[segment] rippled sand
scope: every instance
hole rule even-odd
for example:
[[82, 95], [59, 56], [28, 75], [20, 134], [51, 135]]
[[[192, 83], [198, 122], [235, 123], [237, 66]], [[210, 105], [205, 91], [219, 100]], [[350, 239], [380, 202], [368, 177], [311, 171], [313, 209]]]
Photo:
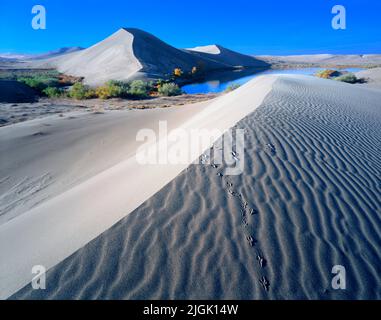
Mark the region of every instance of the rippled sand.
[[[75, 253], [47, 272], [47, 290], [32, 290], [29, 284], [10, 298], [15, 299], [307, 299], [381, 299], [381, 147], [381, 96], [377, 91], [331, 81], [299, 76], [281, 76], [275, 83], [271, 92], [257, 110], [240, 121], [235, 127], [245, 129], [245, 154], [237, 156], [245, 165], [243, 174], [237, 176], [217, 175], [224, 172], [224, 167], [193, 164], [137, 209]], [[334, 265], [343, 265], [346, 269], [347, 289], [335, 291], [331, 287], [331, 270]]]

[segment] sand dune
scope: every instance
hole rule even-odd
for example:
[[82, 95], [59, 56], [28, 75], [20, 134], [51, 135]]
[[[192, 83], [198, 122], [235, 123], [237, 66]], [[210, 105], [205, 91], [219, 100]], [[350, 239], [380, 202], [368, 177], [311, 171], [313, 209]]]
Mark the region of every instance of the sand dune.
[[330, 65], [334, 66], [339, 65], [371, 65], [375, 64], [377, 65], [381, 65], [381, 55], [377, 54], [367, 54], [345, 55], [323, 54], [317, 54], [313, 55], [300, 55], [278, 56], [256, 56], [257, 58], [262, 59], [267, 62], [271, 64], [305, 64], [326, 65]]
[[[273, 88], [257, 110], [251, 113], [249, 106], [258, 102], [258, 88], [266, 77], [254, 80], [241, 88], [213, 103], [213, 115], [219, 114], [221, 105], [230, 106], [230, 111], [243, 108], [249, 114], [234, 126], [244, 129], [246, 137], [245, 153], [236, 159], [245, 163], [244, 174], [237, 176], [216, 175], [224, 172], [225, 166], [195, 165], [190, 166], [142, 205], [78, 251], [48, 271], [46, 290], [32, 290], [29, 284], [11, 298], [52, 299], [212, 299], [380, 299], [381, 251], [381, 167], [380, 163], [381, 119], [380, 95], [378, 91], [333, 81], [303, 76], [278, 76], [276, 82], [265, 83]], [[15, 272], [4, 261], [17, 256], [9, 250], [14, 241], [9, 241], [10, 229], [2, 227], [0, 231], [1, 275], [8, 285]], [[332, 266], [337, 264], [345, 266], [347, 273], [347, 289], [336, 291], [330, 287]], [[12, 291], [2, 286], [2, 297], [9, 295]], [[128, 197], [128, 188], [121, 190], [113, 189]]]
[[161, 78], [171, 73], [176, 68], [181, 68], [183, 71], [190, 72], [194, 66], [205, 71], [225, 68], [229, 65], [216, 61], [201, 57], [185, 50], [180, 50], [169, 45], [159, 39], [148, 33], [138, 29], [128, 28], [122, 28], [109, 37], [87, 49], [68, 54], [36, 65], [40, 66], [43, 65], [48, 66], [57, 67], [59, 71], [73, 75], [85, 77], [85, 82], [91, 85], [101, 84], [108, 80], [125, 80], [137, 78]]
[[99, 85], [108, 80], [127, 80], [139, 78], [150, 78], [155, 79], [165, 77], [172, 73], [175, 68], [180, 68], [185, 72], [190, 72], [194, 66], [200, 71], [205, 72], [216, 70], [232, 69], [237, 66], [252, 67], [267, 67], [268, 64], [252, 57], [235, 52], [219, 46], [213, 46], [219, 54], [208, 53], [208, 47], [199, 47], [187, 50], [174, 48], [156, 37], [139, 29], [129, 28], [122, 28], [106, 39], [86, 49], [39, 62], [32, 62], [33, 67], [55, 67], [61, 72], [77, 76], [85, 77], [85, 82], [91, 85]]
[[38, 204], [77, 185], [91, 177], [115, 165], [133, 154], [141, 143], [136, 141], [135, 136], [139, 129], [145, 127], [155, 129], [159, 119], [167, 119], [170, 125], [175, 119], [177, 124], [183, 123], [195, 110], [203, 107], [202, 103], [179, 108], [161, 109], [143, 111], [133, 110], [102, 113], [84, 112], [77, 112], [67, 113], [64, 118], [57, 115], [46, 118], [38, 119], [1, 128], [0, 144], [1, 164], [0, 173], [1, 181], [0, 225], [9, 220], [28, 211]]
[[206, 46], [201, 46], [188, 49], [187, 50], [197, 54], [201, 57], [215, 61], [216, 61], [230, 67], [267, 67], [270, 65], [265, 62], [261, 60], [255, 58], [251, 56], [246, 55], [230, 50], [219, 45], [210, 45]]
[[365, 79], [367, 87], [368, 86], [374, 88], [381, 89], [381, 68], [371, 68], [373, 69], [364, 70], [357, 73], [356, 72], [356, 77]]
[[[223, 96], [213, 101], [173, 108], [138, 111], [123, 111], [100, 114], [77, 115], [75, 119], [55, 117], [30, 121], [1, 128], [1, 153], [2, 223], [0, 227], [0, 297], [4, 298], [15, 292], [31, 280], [31, 269], [33, 265], [41, 264], [49, 268], [57, 264], [103, 232], [140, 205], [173, 179], [195, 159], [199, 156], [198, 150], [192, 151], [188, 163], [170, 164], [141, 165], [138, 161], [136, 155], [145, 151], [137, 149], [143, 142], [136, 142], [136, 133], [143, 128], [157, 130], [159, 120], [169, 121], [169, 130], [181, 128], [189, 132], [196, 129], [218, 129], [224, 131], [228, 129], [258, 106], [269, 91], [274, 77], [261, 78], [229, 95]], [[189, 142], [186, 137], [177, 141], [167, 141], [170, 146], [178, 146], [179, 150], [189, 150]], [[163, 153], [159, 140], [154, 146], [159, 145], [159, 152]], [[233, 111], [231, 106], [233, 102], [238, 104]]]

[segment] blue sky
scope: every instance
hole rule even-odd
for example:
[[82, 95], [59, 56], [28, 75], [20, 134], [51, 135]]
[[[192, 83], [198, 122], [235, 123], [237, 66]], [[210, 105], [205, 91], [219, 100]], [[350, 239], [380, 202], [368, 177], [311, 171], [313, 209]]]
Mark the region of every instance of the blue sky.
[[[87, 47], [103, 39], [122, 27], [133, 27], [140, 28], [152, 33], [172, 45], [178, 47], [189, 47], [217, 43], [234, 50], [250, 54], [291, 54], [314, 53], [381, 53], [381, 0], [229, 0], [123, 0], [0, 0], [0, 52], [37, 53], [67, 46], [80, 46]], [[347, 12], [347, 30], [334, 30], [331, 26], [331, 8], [336, 4], [345, 5]], [[32, 15], [31, 8], [39, 3], [46, 7], [47, 30], [34, 30], [31, 26]]]

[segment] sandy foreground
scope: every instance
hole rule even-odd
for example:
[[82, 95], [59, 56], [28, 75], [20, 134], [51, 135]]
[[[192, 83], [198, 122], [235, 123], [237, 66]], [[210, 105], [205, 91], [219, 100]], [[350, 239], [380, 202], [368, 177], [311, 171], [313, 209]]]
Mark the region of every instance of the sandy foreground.
[[[276, 80], [273, 76], [257, 80], [236, 93], [212, 101], [165, 109], [116, 111], [103, 114], [88, 114], [75, 113], [65, 119], [55, 116], [48, 118], [33, 120], [1, 128], [1, 182], [2, 206], [0, 232], [0, 297], [5, 298], [31, 281], [31, 268], [35, 265], [42, 265], [49, 269], [79, 249], [140, 205], [174, 178], [201, 154], [196, 152], [191, 155], [188, 162], [176, 164], [141, 165], [137, 160], [138, 148], [143, 144], [135, 139], [138, 132], [141, 128], [157, 130], [159, 121], [166, 120], [170, 131], [179, 127], [187, 131], [198, 129], [218, 129], [224, 132], [257, 107], [271, 89], [271, 83]], [[188, 150], [189, 146], [182, 140], [167, 143], [178, 145], [180, 149]], [[257, 95], [252, 99], [247, 99], [251, 94], [253, 84]], [[239, 107], [232, 112], [231, 107], [233, 100]], [[162, 148], [160, 144], [159, 154]]]
[[0, 127], [10, 125], [16, 123], [42, 118], [53, 115], [57, 115], [61, 117], [70, 116], [69, 112], [78, 111], [85, 111], [94, 113], [101, 113], [112, 110], [148, 109], [157, 108], [166, 108], [174, 106], [181, 106], [209, 100], [217, 97], [219, 94], [194, 94], [190, 95], [184, 94], [183, 95], [170, 97], [156, 97], [138, 100], [130, 100], [115, 98], [106, 100], [98, 99], [79, 100], [67, 99], [54, 99], [40, 98], [37, 102], [21, 103], [17, 102], [13, 103], [0, 103]]
[[[381, 161], [381, 95], [378, 90], [304, 76], [265, 76], [257, 78], [231, 93], [208, 102], [167, 109], [114, 111], [103, 114], [74, 114], [72, 119], [63, 119], [54, 116], [0, 128], [1, 167], [0, 172], [1, 209], [0, 232], [0, 297], [46, 299], [303, 299], [380, 299], [381, 257]], [[159, 119], [167, 119], [171, 128], [219, 128], [224, 131], [232, 127], [245, 129], [245, 151], [236, 160], [245, 162], [242, 175], [225, 175], [225, 165], [195, 164], [141, 166], [136, 163], [136, 131], [143, 126], [156, 130]], [[32, 277], [31, 267], [40, 263], [48, 268], [46, 290], [33, 290], [29, 283]], [[345, 265], [347, 276], [347, 289], [336, 291], [330, 287], [333, 265]], [[270, 283], [267, 291], [261, 282], [264, 276]], [[193, 154], [194, 161], [200, 154]]]

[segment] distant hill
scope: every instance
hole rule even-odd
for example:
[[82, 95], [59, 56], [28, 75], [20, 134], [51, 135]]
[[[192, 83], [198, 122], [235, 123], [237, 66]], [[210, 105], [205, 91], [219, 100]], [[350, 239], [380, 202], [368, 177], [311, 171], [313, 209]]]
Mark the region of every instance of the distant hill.
[[270, 65], [262, 60], [260, 60], [251, 56], [242, 54], [223, 47], [219, 45], [213, 44], [215, 45], [202, 46], [191, 48], [187, 50], [202, 57], [206, 59], [212, 60], [223, 64], [229, 67], [267, 67]]
[[42, 54], [33, 55], [32, 54], [31, 59], [46, 59], [62, 55], [70, 53], [79, 51], [85, 49], [81, 47], [65, 47], [59, 49], [47, 52]]
[[0, 60], [7, 61], [24, 61], [42, 59], [46, 59], [50, 58], [69, 53], [75, 52], [84, 49], [80, 47], [64, 47], [58, 49], [47, 52], [40, 54], [34, 54], [4, 53], [0, 53]]
[[381, 65], [381, 54], [365, 54], [345, 55], [323, 54], [317, 54], [313, 55], [300, 55], [278, 56], [256, 56], [256, 57], [269, 63], [273, 65], [276, 64], [301, 64], [324, 65], [360, 65]]

